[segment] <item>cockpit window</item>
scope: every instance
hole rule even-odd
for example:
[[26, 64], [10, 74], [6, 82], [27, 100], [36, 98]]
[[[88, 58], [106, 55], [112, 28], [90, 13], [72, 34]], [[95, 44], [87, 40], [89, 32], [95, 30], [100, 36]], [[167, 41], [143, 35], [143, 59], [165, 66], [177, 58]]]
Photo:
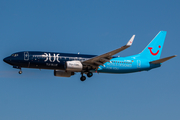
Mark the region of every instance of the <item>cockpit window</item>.
[[19, 55], [17, 54], [13, 54], [10, 56], [16, 57]]

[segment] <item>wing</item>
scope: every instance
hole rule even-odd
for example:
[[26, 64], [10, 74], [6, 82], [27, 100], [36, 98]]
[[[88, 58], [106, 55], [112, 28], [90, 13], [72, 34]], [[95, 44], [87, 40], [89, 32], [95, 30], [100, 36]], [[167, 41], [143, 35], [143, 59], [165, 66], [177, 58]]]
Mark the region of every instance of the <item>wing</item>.
[[135, 35], [133, 35], [126, 45], [123, 46], [119, 48], [104, 54], [94, 57], [88, 60], [84, 61], [83, 62], [84, 65], [90, 66], [96, 69], [97, 69], [99, 65], [102, 65], [107, 62], [110, 62], [110, 59], [112, 59], [112, 56], [122, 51], [131, 46], [135, 37]]

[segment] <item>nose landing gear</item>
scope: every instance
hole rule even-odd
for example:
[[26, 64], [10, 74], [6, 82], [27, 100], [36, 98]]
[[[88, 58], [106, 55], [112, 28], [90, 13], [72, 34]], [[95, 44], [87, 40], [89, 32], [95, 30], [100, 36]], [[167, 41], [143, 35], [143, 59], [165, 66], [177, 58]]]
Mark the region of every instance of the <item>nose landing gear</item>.
[[21, 70], [17, 73], [22, 74], [22, 71]]
[[22, 71], [20, 66], [14, 66], [12, 67], [20, 70], [20, 71], [17, 73], [22, 74]]
[[17, 73], [22, 74], [21, 66], [20, 68], [19, 66], [20, 71]]

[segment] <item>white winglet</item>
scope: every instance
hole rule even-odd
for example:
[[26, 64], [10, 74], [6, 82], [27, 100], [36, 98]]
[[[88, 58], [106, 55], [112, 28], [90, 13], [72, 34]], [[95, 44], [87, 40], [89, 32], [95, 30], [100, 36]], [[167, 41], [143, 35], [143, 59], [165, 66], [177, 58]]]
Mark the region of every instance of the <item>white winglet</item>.
[[133, 35], [126, 45], [129, 46], [131, 46], [135, 37], [135, 35]]

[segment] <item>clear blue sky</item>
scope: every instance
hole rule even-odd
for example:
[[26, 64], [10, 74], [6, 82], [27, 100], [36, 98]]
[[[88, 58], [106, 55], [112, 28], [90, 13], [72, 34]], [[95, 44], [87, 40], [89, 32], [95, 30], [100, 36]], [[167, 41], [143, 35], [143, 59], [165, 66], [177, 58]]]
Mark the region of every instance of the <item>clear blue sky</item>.
[[[180, 62], [180, 48], [179, 50], [180, 42], [179, 38], [180, 32], [180, 0], [152, 0], [148, 1], [140, 0], [85, 0], [50, 0], [52, 1], [34, 0], [27, 1], [21, 0], [0, 0], [0, 59], [0, 120], [180, 120]], [[134, 33], [136, 36], [133, 46], [116, 55], [125, 56], [132, 55], [141, 52], [144, 48], [161, 29], [167, 31], [167, 35], [161, 57], [165, 57], [176, 54], [179, 56], [171, 60], [166, 62], [159, 68], [147, 72], [143, 72], [128, 74], [96, 74], [91, 78], [82, 83], [79, 79], [80, 73], [70, 78], [53, 77], [53, 71], [49, 70], [23, 69], [23, 74], [19, 76], [18, 70], [3, 62], [2, 59], [14, 52], [25, 51], [48, 51], [77, 53], [88, 54], [95, 54], [99, 55], [118, 48], [127, 43], [127, 42]]]

